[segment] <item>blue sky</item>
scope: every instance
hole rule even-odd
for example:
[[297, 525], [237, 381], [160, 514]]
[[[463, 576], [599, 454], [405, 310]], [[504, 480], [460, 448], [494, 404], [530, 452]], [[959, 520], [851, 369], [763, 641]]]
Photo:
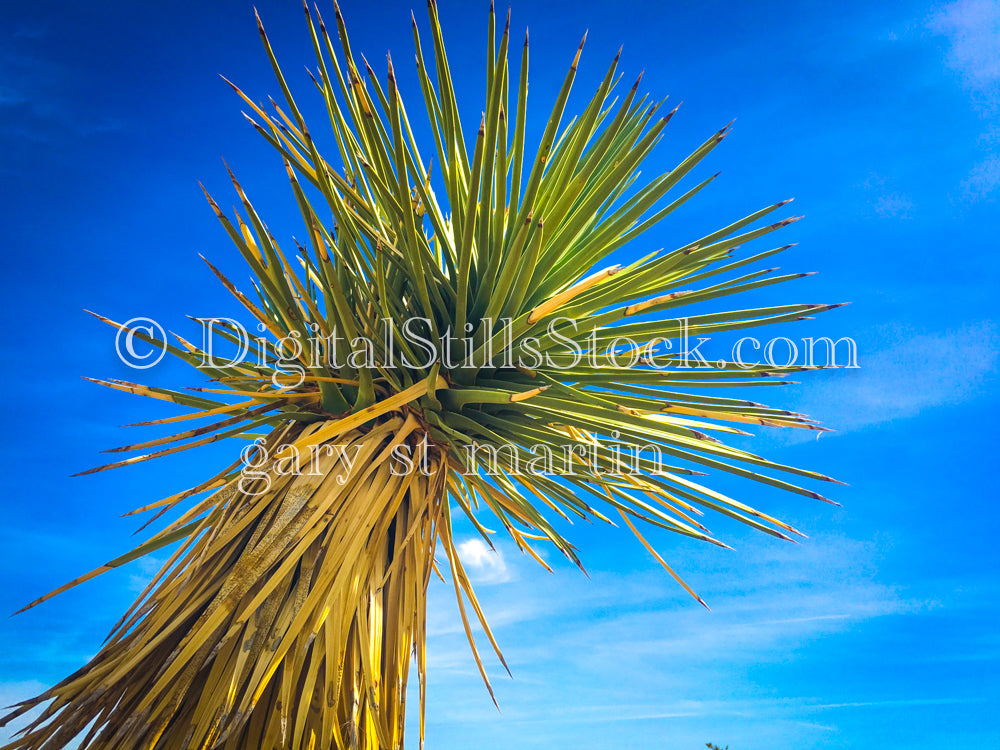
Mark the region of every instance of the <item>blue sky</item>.
[[[590, 581], [551, 554], [551, 576], [503, 543], [498, 556], [486, 555], [463, 525], [458, 533], [515, 679], [490, 662], [502, 714], [480, 686], [447, 586], [432, 585], [428, 747], [703, 747], [708, 740], [738, 750], [773, 748], [990, 747], [1000, 743], [993, 707], [1000, 698], [996, 451], [998, 332], [995, 309], [1000, 265], [1000, 4], [994, 2], [604, 3], [576, 1], [513, 4], [512, 28], [531, 30], [531, 124], [535, 140], [579, 38], [589, 28], [575, 102], [593, 88], [620, 44], [627, 79], [644, 67], [643, 89], [684, 103], [646, 169], [650, 176], [673, 165], [712, 132], [737, 116], [735, 131], [693, 178], [723, 170], [721, 178], [629, 252], [674, 247], [786, 196], [807, 219], [782, 232], [799, 245], [780, 261], [785, 269], [821, 272], [760, 300], [854, 303], [789, 332], [789, 336], [851, 336], [859, 343], [860, 370], [816, 373], [797, 387], [770, 392], [770, 402], [809, 412], [837, 431], [819, 439], [766, 433], [753, 438], [755, 448], [782, 462], [809, 466], [851, 483], [835, 493], [840, 509], [715, 477], [719, 486], [804, 530], [811, 539], [795, 547], [714, 519], [711, 527], [736, 549], [733, 553], [653, 534], [658, 546], [713, 608], [700, 608], [622, 531], [595, 527], [569, 529], [587, 564]], [[197, 257], [199, 252], [236, 273], [239, 258], [200, 195], [197, 179], [228, 204], [225, 156], [279, 237], [299, 231], [280, 164], [241, 117], [239, 102], [216, 74], [225, 74], [257, 98], [279, 93], [259, 44], [249, 2], [4, 5], [0, 13], [0, 177], [5, 188], [2, 354], [7, 373], [0, 608], [14, 609], [131, 546], [136, 523], [118, 514], [186, 487], [229, 455], [221, 448], [74, 480], [68, 475], [101, 462], [98, 450], [131, 441], [119, 425], [170, 413], [170, 409], [87, 385], [79, 375], [136, 379], [114, 354], [112, 331], [81, 312], [84, 307], [121, 320], [144, 314], [184, 332], [186, 315], [225, 315], [237, 312]], [[84, 663], [154, 569], [143, 562], [104, 577], [24, 615], [0, 621], [0, 703], [29, 696]], [[424, 8], [414, 2], [343, 3], [354, 45], [379, 69], [389, 48], [418, 118], [408, 10]], [[441, 2], [444, 23], [457, 86], [467, 128], [479, 123], [486, 12], [483, 3]], [[308, 44], [298, 2], [262, 2], [258, 5], [284, 66], [308, 100]], [[160, 383], [192, 383], [192, 374], [166, 362], [147, 379]]]

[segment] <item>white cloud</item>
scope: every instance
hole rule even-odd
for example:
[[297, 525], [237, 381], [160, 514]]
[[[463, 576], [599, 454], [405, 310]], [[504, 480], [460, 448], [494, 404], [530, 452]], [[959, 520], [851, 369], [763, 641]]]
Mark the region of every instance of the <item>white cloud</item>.
[[959, 0], [941, 8], [930, 20], [929, 25], [932, 30], [947, 37], [951, 46], [945, 60], [948, 65], [959, 73], [966, 87], [984, 98], [980, 103], [995, 107], [1000, 86], [1000, 4], [993, 0]]
[[507, 582], [512, 578], [502, 552], [499, 548], [492, 550], [486, 545], [482, 539], [472, 538], [458, 544], [458, 552], [463, 564], [474, 583], [490, 584]]

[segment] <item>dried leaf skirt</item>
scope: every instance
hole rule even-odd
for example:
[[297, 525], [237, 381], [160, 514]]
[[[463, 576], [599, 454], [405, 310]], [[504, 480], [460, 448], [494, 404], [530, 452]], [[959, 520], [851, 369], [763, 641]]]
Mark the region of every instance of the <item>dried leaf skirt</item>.
[[[42, 714], [9, 748], [57, 748], [87, 729], [82, 748], [136, 750], [140, 748], [396, 748], [402, 745], [407, 675], [414, 643], [423, 699], [426, 592], [433, 565], [434, 544], [445, 495], [446, 473], [433, 449], [407, 466], [398, 459], [419, 450], [423, 435], [417, 420], [394, 415], [365, 432], [355, 431], [322, 441], [296, 462], [287, 455], [229, 483], [201, 504], [206, 515], [115, 629], [102, 650], [82, 669], [43, 694], [19, 706], [16, 715], [51, 700]], [[273, 433], [263, 445], [272, 455], [281, 457], [280, 445], [309, 443], [308, 436], [328, 422]]]

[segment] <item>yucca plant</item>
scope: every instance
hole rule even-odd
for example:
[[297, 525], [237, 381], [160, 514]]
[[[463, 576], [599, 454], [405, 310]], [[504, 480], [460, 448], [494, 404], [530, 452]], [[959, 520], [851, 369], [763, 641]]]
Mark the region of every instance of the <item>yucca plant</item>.
[[[390, 61], [384, 83], [353, 53], [339, 9], [332, 34], [316, 8], [305, 15], [318, 66], [312, 80], [329, 116], [332, 137], [324, 154], [302, 116], [261, 25], [260, 32], [285, 102], [268, 110], [234, 86], [259, 134], [280, 154], [305, 226], [305, 242], [283, 251], [234, 177], [242, 209], [230, 215], [208, 200], [252, 272], [252, 295], [211, 268], [268, 334], [265, 362], [217, 361], [178, 335], [176, 345], [131, 331], [208, 374], [213, 386], [179, 391], [109, 379], [102, 385], [186, 406], [190, 411], [145, 425], [207, 420], [205, 425], [117, 450], [146, 452], [92, 471], [124, 466], [228, 438], [257, 439], [230, 465], [189, 489], [134, 511], [184, 511], [145, 544], [29, 605], [169, 544], [177, 548], [87, 665], [8, 716], [44, 708], [8, 748], [56, 748], [85, 732], [82, 748], [401, 748], [407, 676], [413, 657], [420, 682], [421, 745], [425, 697], [426, 596], [431, 576], [446, 562], [475, 659], [489, 687], [473, 638], [470, 611], [500, 655], [456, 548], [452, 514], [465, 515], [489, 544], [498, 523], [520, 549], [546, 565], [535, 545], [548, 542], [578, 565], [577, 552], [550, 519], [621, 519], [679, 583], [693, 593], [645, 540], [635, 520], [724, 547], [698, 519], [706, 507], [782, 539], [796, 529], [692, 480], [706, 467], [817, 499], [820, 494], [762, 471], [832, 482], [828, 476], [775, 463], [722, 443], [707, 432], [740, 433], [736, 423], [822, 430], [805, 416], [720, 394], [718, 387], [772, 385], [795, 367], [691, 366], [663, 355], [663, 342], [801, 319], [834, 305], [794, 304], [683, 315], [683, 307], [802, 277], [739, 270], [786, 248], [768, 249], [734, 259], [735, 250], [792, 222], [757, 223], [786, 203], [776, 203], [672, 251], [609, 267], [606, 260], [702, 190], [711, 177], [667, 201], [666, 196], [728, 133], [716, 131], [675, 168], [644, 185], [637, 171], [672, 117], [638, 93], [639, 82], [617, 97], [617, 56], [586, 106], [571, 119], [565, 110], [583, 45], [576, 51], [535, 152], [526, 143], [529, 44], [525, 38], [516, 82], [508, 65], [509, 20], [498, 37], [490, 8], [485, 109], [473, 143], [465, 140], [436, 7], [428, 4], [433, 56], [426, 55], [414, 20], [417, 74], [434, 139], [420, 150]], [[545, 472], [542, 447], [570, 458], [568, 471]], [[621, 441], [641, 446], [623, 472]], [[239, 331], [233, 326], [218, 333], [239, 345]], [[506, 354], [534, 351], [532, 362]], [[639, 345], [623, 354], [623, 336]]]

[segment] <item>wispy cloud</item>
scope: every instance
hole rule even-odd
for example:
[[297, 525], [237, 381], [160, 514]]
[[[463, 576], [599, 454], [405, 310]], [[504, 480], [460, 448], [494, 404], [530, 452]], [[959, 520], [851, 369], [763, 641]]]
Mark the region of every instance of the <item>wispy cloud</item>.
[[30, 141], [48, 141], [71, 132], [84, 136], [120, 130], [123, 124], [100, 113], [94, 114], [88, 101], [75, 98], [80, 86], [74, 79], [80, 72], [52, 58], [46, 37], [48, 33], [46, 27], [21, 25], [0, 29], [0, 80], [5, 81], [0, 87], [0, 135]]
[[[844, 640], [879, 618], [919, 615], [936, 609], [938, 603], [910, 597], [878, 580], [879, 549], [872, 543], [826, 535], [801, 546], [763, 544], [736, 558], [711, 549], [686, 551], [682, 567], [692, 573], [689, 581], [713, 605], [710, 613], [691, 601], [666, 575], [651, 569], [622, 573], [592, 569], [590, 581], [564, 565], [550, 575], [525, 565], [519, 586], [490, 587], [479, 596], [516, 679], [507, 681], [493, 659], [485, 658], [503, 713], [497, 714], [481, 684], [461, 627], [436, 629], [428, 643], [431, 734], [442, 749], [463, 746], [456, 740], [475, 726], [484, 747], [502, 747], [504, 737], [524, 737], [524, 747], [546, 747], [546, 742], [585, 747], [607, 746], [621, 722], [629, 722], [628, 736], [635, 742], [661, 736], [668, 726], [672, 747], [704, 746], [706, 726], [728, 742], [742, 738], [741, 747], [820, 747], [792, 740], [823, 741], [848, 711], [917, 708], [952, 699], [916, 690], [887, 695], [861, 691], [849, 696], [828, 693], [776, 695], [754, 675], [760, 669], [781, 669], [812, 649], [845, 650]], [[430, 610], [457, 618], [446, 586], [434, 586]]]
[[934, 31], [947, 37], [949, 42], [949, 49], [945, 62], [960, 75], [965, 86], [973, 93], [980, 105], [993, 109], [997, 106], [1000, 89], [1000, 4], [992, 0], [959, 0], [944, 6], [932, 16], [928, 25]]
[[863, 183], [863, 187], [868, 196], [868, 202], [873, 212], [880, 218], [903, 219], [909, 219], [913, 218], [914, 203], [910, 196], [896, 189], [892, 189], [889, 180], [879, 174], [871, 173]]
[[[950, 45], [945, 58], [946, 64], [955, 71], [982, 115], [993, 120], [1000, 109], [1000, 3], [995, 0], [958, 0], [944, 6], [931, 17], [927, 25], [933, 32], [946, 36]], [[961, 196], [968, 203], [976, 203], [991, 196], [1000, 184], [1000, 159], [995, 155], [996, 131], [994, 125], [992, 130], [983, 136], [989, 150], [972, 168], [961, 184]]]
[[[38, 695], [49, 687], [36, 680], [22, 681], [0, 682], [0, 717], [6, 715], [8, 707]], [[24, 716], [4, 727], [0, 727], [0, 743], [5, 743], [13, 738], [15, 733], [37, 716], [41, 709], [36, 708]]]
[[906, 196], [900, 193], [894, 192], [886, 195], [879, 196], [874, 203], [874, 210], [880, 217], [899, 218], [907, 219], [912, 218], [911, 212], [914, 206], [913, 202]]
[[963, 196], [968, 200], [973, 201], [983, 200], [991, 196], [1000, 186], [1000, 156], [991, 156], [974, 166], [968, 176], [961, 184]]
[[[513, 661], [529, 661], [548, 652], [551, 636], [558, 639], [569, 660], [584, 655], [590, 665], [605, 658], [611, 663], [655, 657], [703, 661], [761, 659], [770, 648], [784, 650], [820, 634], [849, 628], [850, 622], [925, 608], [933, 603], [908, 601], [874, 580], [877, 549], [871, 544], [838, 537], [815, 538], [803, 546], [784, 545], [759, 547], [734, 566], [734, 560], [721, 557], [715, 550], [687, 552], [684, 567], [699, 570], [696, 587], [712, 604], [711, 614], [691, 602], [680, 588], [659, 571], [623, 574], [594, 570], [589, 580], [559, 565], [553, 575], [527, 567], [520, 585], [486, 590], [479, 595], [493, 630], [500, 634], [533, 622], [546, 634], [531, 647], [519, 643]], [[461, 624], [451, 627], [436, 627], [431, 632], [437, 643], [464, 646]], [[445, 613], [439, 625], [450, 619], [454, 606], [438, 598], [431, 610]], [[563, 623], [557, 631], [546, 631], [544, 623], [555, 620]], [[669, 615], [671, 627], [667, 633], [660, 626]], [[452, 596], [439, 586], [435, 595]]]
[[167, 560], [152, 556], [143, 556], [134, 563], [135, 572], [130, 574], [128, 586], [129, 590], [137, 593], [142, 592]]
[[[814, 374], [794, 392], [793, 408], [818, 418], [825, 424], [839, 431], [852, 430], [915, 416], [925, 409], [960, 403], [978, 394], [985, 379], [996, 367], [1000, 353], [1000, 335], [992, 323], [980, 322], [951, 331], [916, 335], [900, 332], [894, 334], [894, 343], [879, 352], [859, 352], [859, 370], [833, 370]], [[809, 438], [796, 432], [782, 431], [781, 437], [792, 440]]]

